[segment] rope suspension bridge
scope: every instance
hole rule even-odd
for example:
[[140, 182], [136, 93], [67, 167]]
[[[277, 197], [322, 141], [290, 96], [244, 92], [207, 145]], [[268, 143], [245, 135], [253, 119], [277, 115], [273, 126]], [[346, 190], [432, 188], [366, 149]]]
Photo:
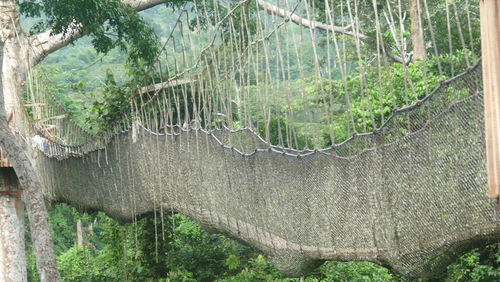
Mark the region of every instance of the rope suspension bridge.
[[245, 242], [268, 255], [278, 269], [287, 275], [297, 277], [309, 272], [324, 260], [359, 260], [377, 262], [409, 277], [428, 277], [442, 270], [457, 255], [477, 245], [498, 241], [500, 237], [500, 214], [495, 200], [488, 197], [483, 86], [480, 57], [479, 8], [467, 1], [281, 1], [277, 2], [253, 1], [228, 2], [197, 0], [181, 9], [170, 34], [162, 38], [164, 45], [153, 66], [147, 69], [142, 80], [128, 92], [129, 99], [105, 129], [96, 133], [82, 127], [53, 97], [41, 74], [32, 69], [20, 115], [28, 126], [16, 128], [17, 135], [30, 150], [30, 157], [43, 183], [44, 196], [51, 202], [65, 202], [86, 211], [99, 210], [124, 221], [130, 221], [145, 213], [180, 212], [193, 218], [208, 230], [224, 234]]

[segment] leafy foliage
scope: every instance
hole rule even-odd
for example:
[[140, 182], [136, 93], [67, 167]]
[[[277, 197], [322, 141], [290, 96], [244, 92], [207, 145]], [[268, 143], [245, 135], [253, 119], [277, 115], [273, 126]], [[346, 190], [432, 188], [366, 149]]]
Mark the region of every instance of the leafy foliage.
[[142, 60], [151, 63], [156, 58], [159, 48], [159, 44], [152, 29], [130, 6], [123, 4], [118, 0], [65, 0], [61, 1], [39, 0], [24, 0], [19, 3], [21, 13], [28, 17], [45, 17], [32, 27], [33, 32], [39, 32], [50, 29], [52, 34], [61, 34], [72, 37], [78, 32], [91, 36], [94, 48], [100, 53], [107, 53], [116, 46], [128, 53], [129, 58], [133, 63]]
[[[230, 282], [277, 281], [285, 282], [298, 280], [283, 277], [270, 263], [266, 258], [245, 245], [222, 236], [207, 233], [195, 222], [182, 214], [150, 214], [135, 222], [123, 225], [101, 213], [91, 215], [78, 213], [74, 208], [66, 205], [58, 205], [50, 213], [50, 219], [58, 252], [58, 266], [64, 281], [210, 281]], [[458, 258], [457, 262], [449, 266], [446, 272], [440, 277], [424, 281], [497, 281], [500, 277], [500, 244], [493, 244], [484, 247], [471, 250]], [[332, 262], [325, 263], [305, 278], [305, 282], [330, 281], [411, 281], [375, 264], [366, 262]], [[92, 226], [93, 232], [85, 231], [84, 236], [84, 247], [75, 246], [75, 227], [78, 219], [82, 220], [84, 227]], [[28, 242], [29, 281], [38, 281], [31, 244]]]
[[65, 252], [58, 257], [58, 268], [62, 277], [67, 281], [97, 281], [101, 277], [100, 273], [99, 268], [95, 260], [92, 259], [94, 255], [89, 248], [85, 248], [76, 246], [73, 246]]
[[492, 244], [480, 249], [474, 249], [466, 253], [459, 257], [458, 262], [449, 266], [447, 276], [442, 280], [449, 281], [500, 281], [500, 244]]
[[95, 99], [91, 106], [87, 107], [91, 115], [87, 116], [85, 121], [90, 127], [89, 129], [95, 132], [101, 132], [109, 128], [109, 127], [122, 119], [124, 113], [130, 113], [132, 101], [131, 98], [132, 92], [130, 86], [129, 88], [130, 83], [123, 85], [117, 83], [112, 73], [108, 70], [106, 74], [106, 78], [104, 84], [101, 94], [97, 99]]

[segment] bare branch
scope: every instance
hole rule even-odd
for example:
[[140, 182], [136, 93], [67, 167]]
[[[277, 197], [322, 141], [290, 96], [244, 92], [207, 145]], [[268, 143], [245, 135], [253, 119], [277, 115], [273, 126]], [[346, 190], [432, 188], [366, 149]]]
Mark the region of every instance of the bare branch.
[[196, 80], [188, 79], [180, 79], [178, 80], [173, 80], [159, 83], [147, 86], [142, 87], [135, 90], [135, 93], [142, 95], [142, 94], [154, 92], [158, 92], [164, 89], [173, 87], [192, 83], [196, 82]]
[[122, 0], [121, 2], [124, 4], [130, 5], [132, 7], [137, 11], [140, 11], [148, 9], [158, 5], [161, 4], [165, 3], [165, 0]]
[[350, 36], [359, 38], [361, 40], [365, 40], [369, 37], [360, 33], [355, 33], [351, 31], [349, 27], [342, 27], [331, 25], [326, 24], [321, 22], [308, 20], [297, 15], [287, 10], [278, 7], [268, 2], [262, 0], [258, 0], [258, 5], [265, 11], [269, 14], [276, 15], [283, 18], [287, 19], [296, 24], [305, 27], [313, 29], [319, 29], [328, 31], [335, 32]]
[[[278, 16], [282, 18], [286, 19], [296, 24], [307, 28], [316, 29], [339, 33], [345, 35], [350, 36], [356, 39], [373, 44], [370, 40], [371, 38], [365, 34], [353, 32], [352, 30], [352, 26], [343, 27], [331, 25], [316, 21], [312, 21], [299, 16], [287, 10], [278, 7], [270, 3], [263, 0], [257, 0], [258, 5], [265, 11], [269, 14]], [[404, 59], [380, 48], [380, 52], [381, 52], [386, 56], [399, 63], [407, 63]]]
[[31, 57], [30, 63], [32, 67], [37, 64], [41, 61], [48, 55], [66, 46], [71, 43], [75, 39], [81, 37], [81, 33], [77, 29], [73, 28], [68, 28], [66, 34], [58, 34], [52, 35], [52, 30], [48, 30], [39, 34], [29, 37]]

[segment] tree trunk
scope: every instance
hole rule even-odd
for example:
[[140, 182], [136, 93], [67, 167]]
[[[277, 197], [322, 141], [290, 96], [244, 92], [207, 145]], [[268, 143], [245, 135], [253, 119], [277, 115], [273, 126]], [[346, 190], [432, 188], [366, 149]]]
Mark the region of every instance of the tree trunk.
[[411, 23], [411, 31], [413, 50], [413, 58], [423, 60], [427, 57], [422, 23], [421, 18], [422, 11], [421, 9], [420, 0], [409, 0], [409, 7]]
[[18, 177], [23, 193], [23, 201], [26, 205], [37, 263], [37, 269], [42, 281], [59, 281], [59, 274], [56, 267], [56, 263], [48, 217], [40, 181], [26, 153], [13, 132], [11, 127], [20, 126], [21, 118], [16, 116], [20, 105], [18, 100], [22, 92], [22, 82], [26, 74], [25, 68], [28, 64], [22, 45], [23, 36], [22, 31], [15, 23], [19, 23], [19, 15], [17, 11], [16, 1], [0, 1], [0, 68], [1, 72], [0, 87], [0, 145], [7, 154], [9, 160], [12, 164]]
[[[15, 170], [22, 188], [22, 198], [27, 208], [32, 238], [37, 264], [37, 268], [41, 281], [59, 281], [59, 274], [56, 267], [56, 263], [47, 211], [39, 180], [33, 167], [22, 147], [17, 141], [15, 135], [11, 132], [4, 115], [0, 115], [0, 145], [7, 153], [9, 159]], [[18, 239], [22, 240], [23, 236]]]
[[0, 168], [0, 281], [12, 282], [19, 281], [27, 281], [24, 235], [24, 225], [23, 206], [20, 197], [19, 187], [16, 176], [12, 168]]

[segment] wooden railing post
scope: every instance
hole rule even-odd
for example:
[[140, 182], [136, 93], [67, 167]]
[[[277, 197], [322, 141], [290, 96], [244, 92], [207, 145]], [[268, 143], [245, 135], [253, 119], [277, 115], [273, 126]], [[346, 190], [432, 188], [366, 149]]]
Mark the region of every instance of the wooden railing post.
[[484, 86], [485, 124], [487, 159], [487, 171], [488, 177], [489, 197], [494, 198], [498, 198], [500, 194], [500, 0], [480, 0], [480, 5], [482, 52], [483, 82]]

